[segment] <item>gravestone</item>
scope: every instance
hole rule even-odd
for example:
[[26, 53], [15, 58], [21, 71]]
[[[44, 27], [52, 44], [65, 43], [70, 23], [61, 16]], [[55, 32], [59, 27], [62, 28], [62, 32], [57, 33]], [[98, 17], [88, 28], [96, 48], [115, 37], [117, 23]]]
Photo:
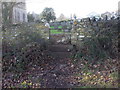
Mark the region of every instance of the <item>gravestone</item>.
[[58, 22], [55, 22], [54, 25], [54, 29], [58, 29], [58, 24], [59, 26]]
[[49, 28], [50, 28], [50, 27], [49, 23], [45, 23], [45, 26]]
[[69, 20], [67, 23], [67, 30], [70, 31], [71, 31], [72, 27], [72, 25]]
[[66, 22], [64, 21], [62, 22], [61, 23], [62, 28], [63, 26], [63, 29], [66, 29]]

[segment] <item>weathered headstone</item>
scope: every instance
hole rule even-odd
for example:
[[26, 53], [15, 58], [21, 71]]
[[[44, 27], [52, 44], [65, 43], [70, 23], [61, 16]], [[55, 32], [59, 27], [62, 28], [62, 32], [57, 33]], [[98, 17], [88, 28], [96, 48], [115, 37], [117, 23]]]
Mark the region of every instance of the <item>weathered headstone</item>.
[[45, 23], [45, 26], [49, 28], [50, 28], [50, 27], [49, 23]]

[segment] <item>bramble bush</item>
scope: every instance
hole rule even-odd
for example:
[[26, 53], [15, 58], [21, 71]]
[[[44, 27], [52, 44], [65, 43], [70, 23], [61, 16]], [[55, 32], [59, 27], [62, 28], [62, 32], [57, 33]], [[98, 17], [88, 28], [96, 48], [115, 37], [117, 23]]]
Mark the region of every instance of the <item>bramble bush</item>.
[[[117, 20], [110, 20], [102, 23], [104, 24], [101, 26], [97, 26], [97, 28], [100, 30], [96, 31], [96, 27], [93, 27], [92, 28], [93, 32], [92, 30], [92, 33], [88, 33], [90, 34], [88, 35], [92, 37], [87, 37], [83, 38], [83, 40], [82, 41], [78, 41], [79, 45], [81, 43], [84, 43], [80, 46], [79, 46], [80, 48], [77, 54], [76, 55], [77, 58], [84, 58], [88, 60], [93, 60], [97, 61], [102, 59], [111, 58], [116, 58], [118, 55], [117, 48], [117, 44], [118, 40], [117, 42], [118, 34], [118, 30], [117, 25], [118, 27]], [[95, 22], [98, 23], [99, 25], [99, 22]], [[85, 30], [84, 32], [86, 32]]]
[[33, 65], [35, 61], [37, 64], [39, 60], [39, 64], [40, 63], [42, 59], [39, 58], [42, 58], [42, 55], [41, 55], [46, 48], [47, 46], [45, 45], [48, 45], [47, 40], [46, 40], [41, 37], [41, 33], [38, 33], [38, 29], [36, 29], [32, 24], [31, 26], [26, 24], [26, 25], [15, 26], [11, 26], [11, 27], [5, 29], [7, 30], [3, 31], [3, 41], [2, 45], [3, 51], [3, 71], [12, 70], [12, 71], [16, 70], [14, 71], [19, 71], [19, 70], [21, 71], [25, 69], [26, 69], [26, 68], [31, 62]]

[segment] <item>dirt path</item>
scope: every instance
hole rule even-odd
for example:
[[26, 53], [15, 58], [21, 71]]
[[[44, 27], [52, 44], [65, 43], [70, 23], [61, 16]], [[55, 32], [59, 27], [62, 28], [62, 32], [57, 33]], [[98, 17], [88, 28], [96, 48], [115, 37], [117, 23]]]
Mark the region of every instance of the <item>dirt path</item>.
[[71, 52], [66, 51], [69, 49], [67, 48], [71, 46], [69, 45], [53, 45], [49, 47], [51, 48], [50, 49], [52, 57], [54, 57], [54, 61], [52, 62], [51, 62], [50, 66], [53, 67], [53, 68], [49, 70], [44, 74], [42, 78], [43, 78], [43, 80], [41, 84], [43, 84], [40, 86], [44, 87], [53, 88], [65, 88], [72, 87], [71, 81], [68, 80], [71, 80], [67, 78], [71, 77], [72, 73], [72, 69], [73, 69], [71, 66], [70, 60]]
[[[35, 66], [28, 69], [23, 75], [23, 76], [20, 77], [23, 79], [30, 79], [33, 83], [37, 83], [40, 84], [36, 87], [40, 86], [38, 87], [45, 88], [69, 88], [74, 86], [73, 82], [75, 82], [74, 79], [72, 77], [74, 69], [71, 63], [71, 61], [70, 56], [72, 55], [70, 51], [69, 53], [67, 50], [70, 45], [54, 45], [50, 46], [50, 51], [53, 58], [51, 61], [49, 61], [45, 62], [45, 64], [41, 66]], [[71, 80], [72, 78], [73, 80]]]
[[[53, 57], [49, 59], [41, 65], [36, 65], [32, 66], [24, 72], [23, 72], [16, 74], [10, 72], [6, 74], [4, 74], [4, 78], [3, 82], [4, 88], [7, 87], [14, 87], [21, 88], [25, 87], [36, 88], [67, 88], [84, 87], [90, 86], [93, 87], [103, 87], [103, 83], [108, 87], [110, 83], [111, 88], [112, 87], [117, 87], [117, 79], [114, 80], [113, 77], [109, 77], [110, 73], [112, 73], [107, 70], [106, 71], [104, 66], [108, 64], [108, 60], [103, 66], [99, 66], [90, 64], [87, 64], [88, 62], [84, 60], [81, 60], [75, 64], [75, 62], [73, 65], [73, 60], [69, 57], [72, 55], [71, 53], [66, 51], [68, 47], [63, 45], [54, 45], [50, 47], [50, 52], [52, 56]], [[98, 71], [99, 67], [100, 68], [104, 69], [102, 71]], [[85, 69], [86, 65], [88, 65], [87, 69]], [[102, 84], [98, 82], [98, 81], [102, 82]], [[89, 72], [87, 71], [90, 69], [91, 69]], [[29, 85], [27, 85], [31, 83], [33, 84]], [[64, 48], [63, 50], [60, 48]], [[97, 67], [97, 71], [95, 71], [96, 69]], [[91, 75], [90, 73], [91, 70]], [[112, 72], [114, 72], [113, 70]]]
[[[44, 60], [42, 59], [43, 62], [37, 63], [37, 65], [31, 64], [33, 65], [29, 66], [27, 70], [19, 73], [10, 72], [6, 73], [3, 73], [3, 77], [2, 84], [4, 88], [9, 88], [7, 87], [14, 88], [29, 88], [27, 87], [34, 88], [66, 88], [85, 87], [89, 87], [87, 86], [93, 87], [117, 87], [117, 81], [116, 77], [114, 80], [112, 76], [110, 76], [113, 71], [113, 75], [116, 75], [114, 74], [117, 70], [116, 69], [117, 64], [115, 59], [112, 63], [110, 59], [103, 63], [93, 64], [95, 62], [88, 63], [88, 61], [84, 59], [82, 61], [82, 59], [78, 61], [74, 59], [71, 59], [72, 55], [73, 55], [72, 50], [72, 45], [66, 44], [52, 44], [54, 45], [50, 45], [48, 49], [44, 52], [44, 56], [45, 56]], [[112, 69], [112, 71], [110, 70], [108, 69]], [[38, 59], [36, 60], [41, 60], [39, 59]], [[116, 62], [116, 67], [115, 65]], [[108, 67], [110, 68], [107, 68]], [[103, 85], [104, 83], [104, 86]]]

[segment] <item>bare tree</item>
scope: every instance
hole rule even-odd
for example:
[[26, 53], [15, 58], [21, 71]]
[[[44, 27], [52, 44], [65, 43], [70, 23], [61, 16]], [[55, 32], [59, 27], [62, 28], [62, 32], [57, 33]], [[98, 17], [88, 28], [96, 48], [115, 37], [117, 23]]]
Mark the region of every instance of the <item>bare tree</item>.
[[58, 20], [63, 21], [61, 20], [66, 20], [67, 18], [63, 15], [65, 14], [61, 14], [58, 19]]
[[2, 12], [3, 24], [6, 25], [10, 25], [12, 22], [12, 20], [13, 16], [12, 18], [13, 14], [13, 7], [20, 4], [23, 4], [23, 2], [2, 2]]
[[2, 3], [0, 1], [0, 30], [2, 26]]

